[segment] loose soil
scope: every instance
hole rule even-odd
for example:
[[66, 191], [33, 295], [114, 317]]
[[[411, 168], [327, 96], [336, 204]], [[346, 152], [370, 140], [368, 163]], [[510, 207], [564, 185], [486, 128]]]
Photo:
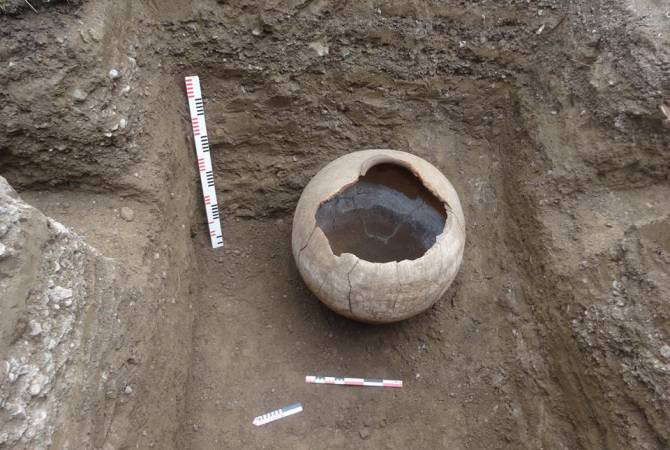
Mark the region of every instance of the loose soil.
[[[27, 202], [74, 229], [95, 248], [129, 268], [128, 284], [141, 286], [142, 298], [112, 326], [143, 331], [115, 350], [136, 360], [132, 396], [110, 398], [107, 409], [93, 412], [92, 447], [183, 449], [257, 448], [484, 449], [670, 449], [670, 126], [660, 106], [670, 102], [670, 21], [662, 3], [647, 0], [479, 1], [180, 0], [168, 3], [92, 0], [80, 5], [57, 4], [14, 18], [0, 17], [0, 171]], [[308, 291], [295, 268], [290, 249], [292, 212], [303, 187], [320, 168], [341, 155], [365, 148], [391, 148], [415, 153], [440, 168], [458, 191], [466, 216], [467, 240], [461, 271], [445, 297], [426, 313], [395, 325], [361, 325], [333, 314]], [[209, 248], [182, 77], [200, 75], [223, 225], [224, 249]], [[403, 389], [348, 388], [304, 384], [305, 374], [402, 378]], [[263, 427], [252, 426], [253, 417], [293, 402], [303, 402], [305, 412]], [[52, 448], [81, 448], [82, 443], [67, 442], [68, 427], [55, 432]], [[122, 206], [134, 210], [132, 222], [120, 217]], [[34, 448], [25, 440], [15, 448]], [[122, 75], [110, 80], [112, 67]]]

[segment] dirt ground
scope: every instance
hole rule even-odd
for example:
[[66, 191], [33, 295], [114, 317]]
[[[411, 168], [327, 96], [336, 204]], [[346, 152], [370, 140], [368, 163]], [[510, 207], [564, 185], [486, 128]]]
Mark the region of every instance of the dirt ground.
[[[670, 107], [670, 8], [656, 0], [484, 0], [475, 2], [400, 0], [184, 0], [174, 1], [90, 0], [81, 4], [44, 4], [13, 18], [0, 15], [0, 172], [27, 202], [67, 226], [128, 273], [121, 283], [135, 291], [132, 303], [120, 303], [117, 320], [100, 326], [113, 328], [119, 340], [101, 345], [101, 363], [88, 369], [105, 376], [79, 421], [58, 423], [59, 410], [48, 413], [55, 426], [41, 434], [3, 435], [3, 426], [33, 417], [7, 416], [0, 377], [0, 448], [319, 449], [668, 449], [670, 442], [670, 119], [662, 109]], [[417, 154], [439, 167], [458, 190], [468, 226], [462, 270], [443, 299], [426, 313], [398, 324], [373, 327], [335, 316], [306, 289], [294, 265], [290, 245], [292, 214], [302, 189], [319, 169], [338, 156], [365, 148], [392, 148]], [[226, 247], [210, 249], [182, 77], [200, 75]], [[405, 387], [393, 390], [306, 385], [305, 374], [402, 378]], [[250, 424], [255, 416], [294, 402], [303, 402], [304, 413], [258, 428]], [[0, 342], [0, 361], [12, 356], [14, 342]], [[71, 378], [61, 377], [72, 393], [81, 389]], [[132, 208], [132, 220], [121, 217], [121, 208]], [[28, 408], [37, 408], [42, 398], [33, 398]]]

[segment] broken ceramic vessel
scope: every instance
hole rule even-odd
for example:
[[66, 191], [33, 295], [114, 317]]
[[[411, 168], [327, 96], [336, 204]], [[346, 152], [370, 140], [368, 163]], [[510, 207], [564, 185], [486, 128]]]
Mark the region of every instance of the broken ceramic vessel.
[[408, 153], [391, 150], [365, 150], [346, 155], [330, 163], [313, 178], [302, 193], [293, 220], [292, 251], [298, 268], [309, 289], [325, 304], [339, 314], [364, 322], [385, 323], [406, 319], [427, 309], [443, 296], [455, 277], [461, 264], [465, 239], [465, 224], [462, 209], [455, 189], [438, 169], [423, 159]]

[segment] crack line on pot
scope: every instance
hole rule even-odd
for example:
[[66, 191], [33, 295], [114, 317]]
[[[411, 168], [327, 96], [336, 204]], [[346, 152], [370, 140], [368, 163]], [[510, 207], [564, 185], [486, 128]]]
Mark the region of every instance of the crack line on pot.
[[356, 267], [360, 261], [358, 258], [352, 267], [347, 274], [347, 278], [349, 287], [348, 296], [349, 310], [353, 315], [353, 312], [351, 300], [351, 295], [352, 289], [350, 276], [353, 271]]
[[298, 258], [306, 247], [307, 248], [309, 245], [318, 225], [315, 221], [314, 227], [310, 233], [308, 238], [304, 246], [301, 247], [298, 253]]
[[324, 285], [328, 279], [329, 277], [329, 275], [325, 275], [323, 279], [319, 285], [319, 287], [316, 294], [317, 297], [320, 297], [321, 292]]

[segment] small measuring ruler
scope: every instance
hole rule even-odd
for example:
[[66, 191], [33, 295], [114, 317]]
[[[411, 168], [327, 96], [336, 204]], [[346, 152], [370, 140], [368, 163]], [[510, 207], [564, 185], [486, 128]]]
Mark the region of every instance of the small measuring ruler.
[[303, 407], [301, 403], [295, 403], [290, 405], [270, 412], [257, 417], [253, 421], [253, 425], [260, 426], [274, 421], [303, 411]]
[[356, 378], [338, 377], [316, 376], [305, 376], [305, 383], [316, 384], [347, 385], [352, 386], [386, 387], [401, 388], [403, 384], [403, 382], [399, 380], [393, 380], [369, 378]]
[[223, 247], [223, 240], [220, 221], [220, 214], [216, 194], [214, 182], [213, 168], [210, 155], [210, 150], [205, 120], [203, 100], [198, 76], [190, 76], [185, 78], [186, 91], [190, 110], [191, 121], [199, 170], [208, 225], [212, 248]]

